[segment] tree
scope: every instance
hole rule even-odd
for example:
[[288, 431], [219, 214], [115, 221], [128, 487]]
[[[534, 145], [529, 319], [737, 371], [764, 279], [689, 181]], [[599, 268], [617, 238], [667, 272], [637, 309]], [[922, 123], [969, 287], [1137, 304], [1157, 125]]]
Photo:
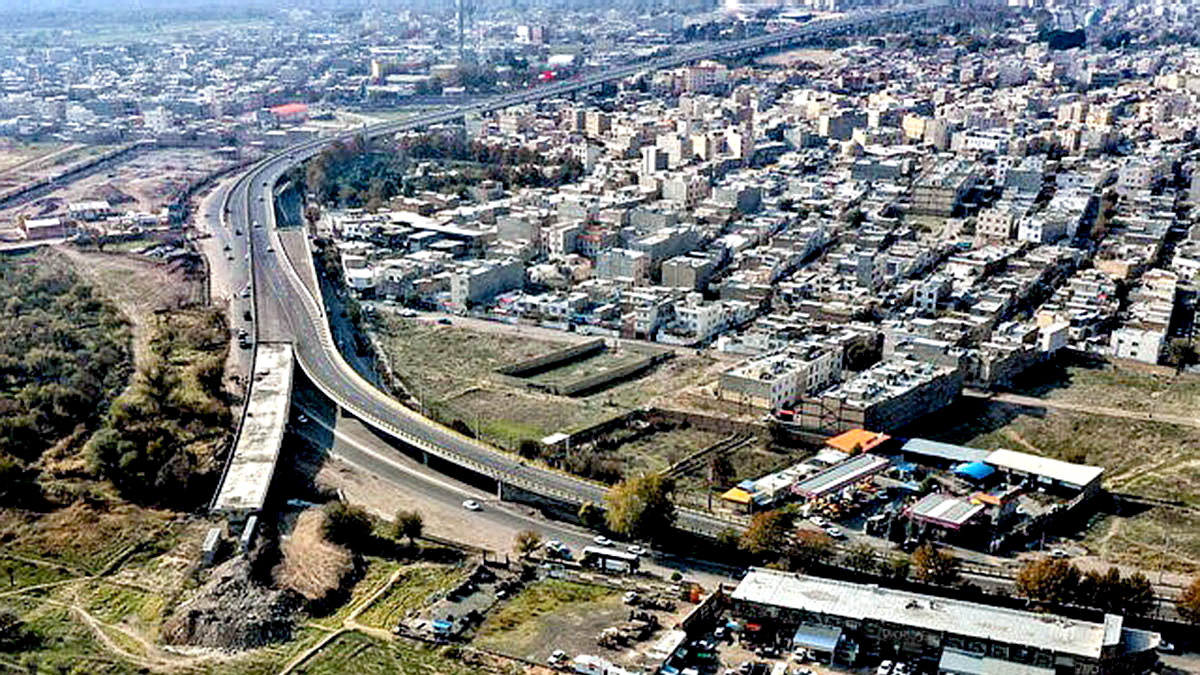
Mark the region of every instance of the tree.
[[580, 505], [577, 515], [581, 523], [588, 528], [596, 529], [602, 526], [605, 521], [604, 511], [597, 505], [590, 501], [586, 501]]
[[1015, 581], [1015, 586], [1017, 593], [1035, 602], [1056, 605], [1062, 605], [1074, 599], [1080, 584], [1081, 574], [1076, 566], [1064, 560], [1046, 557], [1041, 557], [1036, 560], [1025, 563], [1018, 572]]
[[730, 552], [736, 551], [740, 546], [741, 535], [734, 528], [725, 528], [716, 536], [716, 544], [721, 551]]
[[843, 560], [844, 566], [862, 575], [870, 575], [875, 573], [879, 568], [879, 562], [877, 558], [875, 549], [869, 544], [865, 542], [858, 542], [852, 546], [846, 555]]
[[17, 613], [8, 608], [0, 608], [0, 651], [9, 651], [20, 647], [27, 637], [24, 624]]
[[542, 544], [542, 536], [533, 530], [523, 530], [516, 535], [514, 542], [514, 551], [519, 555], [523, 557], [528, 557], [538, 550]]
[[913, 566], [916, 578], [919, 582], [937, 585], [951, 585], [959, 580], [959, 561], [953, 554], [942, 550], [927, 542], [913, 553]]
[[1174, 365], [1181, 370], [1186, 367], [1197, 363], [1198, 359], [1197, 351], [1195, 347], [1189, 340], [1182, 338], [1171, 339], [1168, 345], [1166, 362]]
[[1132, 575], [1122, 580], [1121, 585], [1122, 613], [1131, 615], [1144, 616], [1149, 614], [1153, 609], [1157, 600], [1152, 584], [1146, 576], [1140, 572], [1136, 572]]
[[373, 537], [373, 525], [369, 516], [362, 508], [348, 505], [343, 502], [336, 501], [328, 504], [324, 507], [327, 517], [325, 525], [325, 536], [329, 541], [354, 549]]
[[536, 459], [540, 454], [540, 443], [531, 439], [522, 439], [518, 446], [518, 454], [525, 459]]
[[808, 530], [800, 530], [796, 535], [787, 551], [788, 566], [793, 571], [810, 571], [830, 560], [834, 551], [834, 543], [832, 538], [822, 531]]
[[421, 514], [416, 511], [401, 510], [396, 513], [393, 535], [395, 539], [407, 538], [410, 546], [414, 544], [416, 538], [421, 537], [423, 530], [423, 518]]
[[1176, 605], [1180, 617], [1189, 622], [1200, 624], [1200, 577], [1197, 577], [1181, 594], [1177, 600]]
[[891, 555], [881, 561], [879, 567], [880, 573], [885, 577], [897, 581], [904, 581], [908, 579], [909, 574], [911, 567], [911, 562], [907, 557], [900, 555]]
[[776, 509], [755, 514], [746, 530], [741, 536], [740, 547], [748, 553], [759, 557], [770, 556], [775, 557], [783, 554], [795, 527], [795, 516], [792, 512], [780, 509]]
[[676, 512], [671, 497], [674, 490], [674, 480], [657, 473], [649, 473], [627, 479], [611, 487], [605, 497], [607, 508], [605, 515], [608, 528], [618, 534], [634, 539], [652, 539], [668, 535], [674, 523]]

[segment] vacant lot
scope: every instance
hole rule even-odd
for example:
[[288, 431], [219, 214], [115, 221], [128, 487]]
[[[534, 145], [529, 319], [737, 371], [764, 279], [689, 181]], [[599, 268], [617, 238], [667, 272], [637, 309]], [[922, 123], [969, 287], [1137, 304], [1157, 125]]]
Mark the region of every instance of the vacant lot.
[[340, 675], [346, 673], [361, 675], [470, 675], [481, 671], [447, 655], [444, 649], [434, 649], [403, 641], [384, 642], [359, 633], [348, 633], [340, 636], [321, 650], [318, 655], [293, 672], [303, 675]]
[[574, 361], [557, 368], [533, 376], [527, 379], [536, 382], [548, 385], [562, 385], [631, 364], [647, 357], [649, 355], [626, 349], [619, 351], [606, 350], [585, 359]]
[[358, 621], [364, 625], [385, 629], [392, 629], [410, 612], [428, 605], [432, 599], [443, 594], [461, 582], [469, 572], [469, 567], [453, 565], [439, 565], [423, 563], [406, 566], [394, 584], [359, 615]]
[[[496, 377], [495, 369], [562, 348], [568, 343], [508, 333], [501, 330], [480, 330], [384, 316], [380, 318], [379, 334], [391, 362], [405, 384], [444, 423], [460, 420], [491, 442], [514, 449], [521, 439], [537, 439], [559, 431], [574, 431], [668, 397], [710, 376], [706, 371], [713, 363], [710, 359], [688, 354], [669, 361], [640, 376], [586, 397], [568, 398], [532, 392]], [[543, 375], [552, 378], [565, 373], [573, 379], [581, 375], [570, 366]], [[606, 369], [614, 364], [608, 356], [598, 358]], [[592, 358], [579, 367], [589, 368]], [[633, 353], [625, 350], [617, 359]]]
[[1200, 377], [1193, 374], [1174, 374], [1160, 373], [1150, 369], [1138, 370], [1129, 368], [1097, 367], [1067, 364], [1038, 370], [1040, 376], [1020, 382], [1014, 390], [1018, 393], [1042, 397], [1054, 401], [1133, 411], [1195, 417], [1200, 413]]
[[595, 638], [602, 629], [626, 619], [628, 611], [621, 601], [620, 592], [608, 588], [557, 580], [547, 580], [530, 585], [504, 605], [492, 612], [480, 627], [475, 645], [513, 656], [543, 662], [556, 649], [565, 649], [570, 652], [595, 650]]

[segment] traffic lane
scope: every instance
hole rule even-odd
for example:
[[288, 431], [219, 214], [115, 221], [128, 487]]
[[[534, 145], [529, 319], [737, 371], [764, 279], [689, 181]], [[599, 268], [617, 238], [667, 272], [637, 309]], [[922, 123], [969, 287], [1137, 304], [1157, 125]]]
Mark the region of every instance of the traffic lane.
[[[328, 455], [386, 481], [395, 488], [439, 509], [451, 509], [451, 516], [463, 510], [462, 501], [469, 499], [479, 502], [483, 509], [470, 514], [471, 525], [484, 525], [506, 533], [500, 540], [505, 546], [497, 549], [497, 537], [482, 537], [475, 531], [452, 530], [441, 533], [448, 538], [501, 551], [509, 550], [517, 533], [526, 530], [536, 531], [545, 541], [553, 539], [566, 544], [578, 555], [584, 547], [595, 545], [595, 535], [583, 528], [543, 518], [535, 511], [497, 500], [493, 494], [447, 476], [429, 468], [389, 445], [357, 420], [341, 418], [333, 426], [313, 408], [301, 404], [294, 407], [309, 419], [305, 424], [293, 425], [293, 431], [310, 441], [330, 433], [335, 441]], [[710, 588], [719, 583], [733, 583], [737, 569], [731, 566], [651, 551], [643, 559], [643, 566], [647, 571], [664, 576], [679, 571]]]

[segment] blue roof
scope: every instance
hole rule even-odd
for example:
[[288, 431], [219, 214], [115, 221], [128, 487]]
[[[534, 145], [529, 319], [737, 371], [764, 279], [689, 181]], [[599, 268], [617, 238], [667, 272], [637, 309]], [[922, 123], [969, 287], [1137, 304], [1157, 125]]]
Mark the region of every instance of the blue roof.
[[955, 474], [977, 480], [982, 480], [990, 476], [995, 472], [994, 468], [982, 462], [970, 462], [961, 464], [954, 469]]

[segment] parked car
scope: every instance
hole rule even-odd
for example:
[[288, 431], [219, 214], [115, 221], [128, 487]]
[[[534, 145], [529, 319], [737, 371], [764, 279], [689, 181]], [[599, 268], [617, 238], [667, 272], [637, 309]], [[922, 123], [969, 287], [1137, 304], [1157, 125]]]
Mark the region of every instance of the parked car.
[[304, 424], [308, 423], [309, 420], [308, 420], [307, 416], [301, 413], [297, 416], [297, 420], [300, 424]]
[[640, 556], [644, 555], [648, 552], [645, 548], [638, 545], [631, 545], [626, 548], [628, 552], [634, 555]]
[[462, 506], [466, 509], [472, 511], [482, 511], [482, 506], [478, 502], [474, 500], [469, 499], [462, 502]]
[[893, 662], [889, 660], [884, 660], [886, 661], [881, 662], [875, 671], [876, 675], [891, 675], [893, 668]]
[[832, 537], [836, 539], [841, 539], [845, 538], [845, 535], [841, 529], [836, 526], [830, 525], [824, 528], [825, 533]]
[[828, 520], [820, 516], [813, 515], [808, 519], [815, 525], [820, 528], [824, 528], [830, 524]]
[[593, 538], [593, 542], [599, 546], [604, 547], [611, 547], [613, 543], [612, 540], [603, 535], [597, 535]]
[[452, 323], [451, 319], [447, 317], [442, 317], [438, 319], [437, 323], [443, 325], [451, 325]]

